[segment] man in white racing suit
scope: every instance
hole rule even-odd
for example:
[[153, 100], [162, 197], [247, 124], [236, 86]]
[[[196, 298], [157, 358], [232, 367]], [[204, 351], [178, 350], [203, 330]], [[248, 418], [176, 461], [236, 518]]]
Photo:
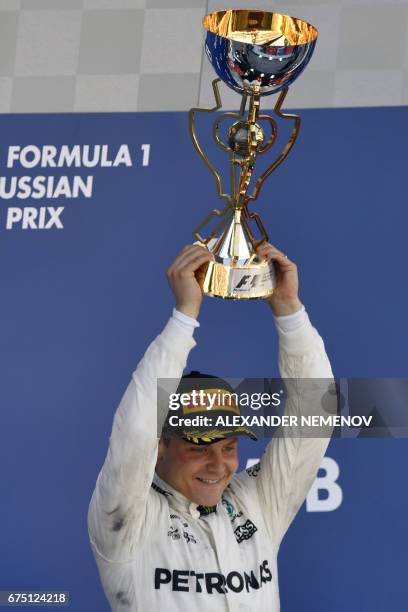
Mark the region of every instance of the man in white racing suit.
[[[237, 435], [208, 444], [196, 444], [180, 438], [158, 439], [157, 434], [168, 415], [157, 413], [157, 378], [181, 379], [190, 350], [195, 346], [193, 334], [202, 301], [201, 278], [203, 266], [212, 256], [207, 250], [195, 245], [184, 248], [166, 273], [176, 301], [173, 315], [159, 336], [152, 342], [134, 374], [115, 415], [108, 453], [93, 494], [88, 517], [90, 539], [104, 590], [114, 612], [225, 612], [279, 612], [277, 556], [281, 540], [301, 505], [315, 477], [330, 437], [298, 437], [291, 435], [276, 436], [269, 443], [259, 464], [238, 474]], [[266, 300], [272, 308], [279, 337], [279, 365], [282, 379], [331, 379], [332, 373], [322, 340], [312, 325], [298, 297], [298, 278], [296, 265], [269, 243], [258, 249], [258, 254], [268, 260], [273, 259], [278, 273], [278, 285], [272, 297]], [[296, 393], [291, 392], [286, 403], [286, 413], [301, 414], [303, 407]]]

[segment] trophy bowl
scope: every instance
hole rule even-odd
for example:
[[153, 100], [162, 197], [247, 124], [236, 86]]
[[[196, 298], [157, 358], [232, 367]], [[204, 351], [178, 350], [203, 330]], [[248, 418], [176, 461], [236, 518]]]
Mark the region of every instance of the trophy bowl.
[[204, 27], [207, 31], [205, 49], [209, 60], [220, 79], [238, 93], [251, 92], [255, 85], [261, 95], [270, 95], [288, 87], [299, 75], [306, 66], [312, 56], [318, 35], [317, 29], [305, 21], [278, 13], [250, 10], [227, 10], [208, 14], [203, 20]]

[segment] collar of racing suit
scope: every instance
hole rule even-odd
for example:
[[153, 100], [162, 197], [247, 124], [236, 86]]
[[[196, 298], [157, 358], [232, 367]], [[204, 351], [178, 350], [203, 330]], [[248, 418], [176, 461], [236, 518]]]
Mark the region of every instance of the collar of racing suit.
[[165, 496], [168, 500], [171, 507], [178, 510], [191, 515], [193, 518], [197, 519], [217, 511], [218, 505], [212, 506], [206, 506], [198, 505], [187, 498], [163, 480], [155, 473], [154, 479], [151, 487], [157, 492]]

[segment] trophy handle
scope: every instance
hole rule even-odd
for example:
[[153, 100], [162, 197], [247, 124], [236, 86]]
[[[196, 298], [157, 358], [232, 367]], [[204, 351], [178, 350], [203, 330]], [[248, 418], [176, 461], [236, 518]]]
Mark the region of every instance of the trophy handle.
[[256, 182], [252, 195], [248, 196], [247, 201], [252, 201], [257, 199], [261, 188], [264, 182], [273, 171], [282, 163], [289, 153], [293, 146], [297, 138], [301, 122], [301, 118], [294, 114], [286, 114], [281, 112], [281, 107], [288, 91], [288, 86], [281, 93], [275, 106], [274, 111], [278, 117], [285, 119], [294, 120], [294, 126], [288, 142], [279, 156], [263, 173]]
[[278, 132], [278, 128], [277, 123], [274, 118], [268, 115], [259, 115], [258, 120], [268, 121], [271, 125], [271, 135], [266, 144], [259, 148], [257, 152], [258, 155], [264, 154], [266, 152], [273, 146], [277, 137]]
[[[193, 234], [196, 239], [203, 244], [207, 245], [227, 223], [234, 213], [231, 205], [227, 204], [221, 212], [217, 209], [213, 209], [201, 223], [194, 229]], [[220, 218], [220, 221], [211, 233], [205, 238], [199, 233], [202, 228], [206, 226], [209, 221], [213, 218], [218, 218], [216, 217]]]
[[[229, 205], [233, 202], [230, 195], [223, 192], [222, 183], [222, 178], [208, 158], [204, 153], [198, 140], [195, 128], [195, 113], [198, 112], [212, 113], [222, 108], [222, 103], [218, 85], [221, 79], [217, 78], [212, 81], [213, 91], [216, 105], [212, 108], [209, 109], [196, 107], [189, 110], [189, 128], [191, 137], [195, 148], [203, 161], [215, 178], [217, 186], [217, 191], [219, 196], [227, 201]], [[208, 218], [199, 226], [200, 227], [206, 223]], [[220, 211], [212, 211], [221, 214]], [[211, 212], [209, 216], [213, 216]]]
[[[254, 251], [263, 243], [269, 241], [269, 237], [258, 213], [249, 211], [245, 205], [243, 211], [242, 217], [242, 221], [245, 226], [252, 244]], [[254, 220], [256, 224], [261, 235], [261, 239], [256, 240], [250, 228], [249, 221]], [[256, 253], [253, 254], [256, 255]]]

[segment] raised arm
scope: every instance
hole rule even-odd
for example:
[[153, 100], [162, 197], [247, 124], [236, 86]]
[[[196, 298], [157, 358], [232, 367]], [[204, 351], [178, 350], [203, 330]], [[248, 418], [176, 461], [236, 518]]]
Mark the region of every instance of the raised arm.
[[156, 463], [158, 440], [157, 435], [167, 414], [157, 414], [157, 378], [181, 378], [189, 352], [195, 345], [191, 332], [183, 323], [182, 316], [197, 318], [203, 296], [197, 278], [200, 274], [202, 265], [210, 259], [211, 255], [201, 247], [190, 246], [183, 249], [167, 272], [168, 280], [174, 294], [177, 310], [162, 332], [151, 344], [136, 369], [114, 417], [108, 452], [91, 500], [88, 518], [90, 539], [95, 552], [103, 558], [113, 561], [126, 561], [132, 558], [135, 546], [139, 545], [143, 533], [147, 531], [154, 522], [155, 514], [155, 499], [150, 493]]
[[[298, 297], [298, 275], [296, 265], [279, 251], [270, 245], [266, 245], [261, 249], [265, 258], [274, 260], [277, 268], [278, 278], [278, 286], [269, 302], [274, 314], [279, 336], [279, 364], [281, 377], [287, 381], [287, 399], [284, 414], [300, 416], [309, 413], [318, 414], [320, 410], [326, 416], [321, 401], [324, 394], [329, 388], [333, 376], [323, 342], [317, 331], [313, 328], [305, 311]], [[305, 437], [306, 429], [297, 427], [279, 429], [267, 447], [258, 467], [241, 473], [237, 482], [256, 495], [274, 542], [278, 546], [305, 498], [316, 475], [328, 445], [331, 432], [330, 428], [316, 432], [317, 438]], [[328, 395], [330, 401], [324, 405], [334, 410], [335, 396]]]

